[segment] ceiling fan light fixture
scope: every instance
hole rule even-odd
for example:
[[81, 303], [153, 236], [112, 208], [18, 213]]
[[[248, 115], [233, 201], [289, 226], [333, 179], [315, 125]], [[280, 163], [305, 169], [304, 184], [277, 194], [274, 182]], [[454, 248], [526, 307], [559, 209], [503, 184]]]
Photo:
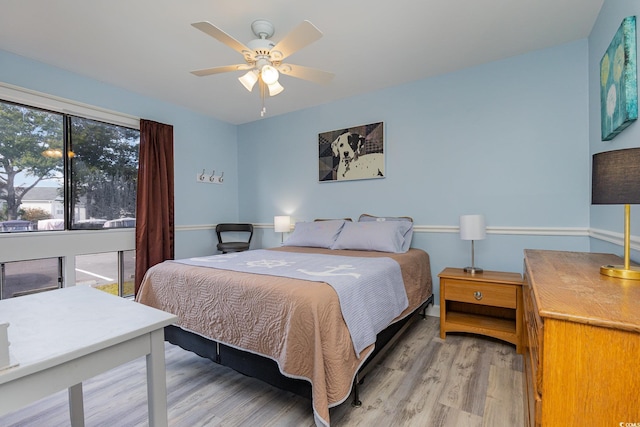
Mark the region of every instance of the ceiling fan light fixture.
[[268, 85], [269, 93], [270, 96], [274, 96], [279, 94], [280, 93], [284, 90], [284, 88], [277, 80], [275, 83], [271, 84]]
[[252, 23], [251, 28], [257, 39], [252, 40], [245, 44], [237, 40], [218, 27], [206, 21], [196, 22], [192, 26], [238, 52], [243, 56], [246, 63], [195, 70], [190, 73], [200, 77], [241, 70], [248, 71], [238, 80], [250, 93], [257, 82], [262, 103], [261, 116], [266, 115], [265, 100], [266, 96], [276, 96], [285, 89], [278, 81], [280, 72], [288, 76], [319, 83], [326, 83], [332, 78], [333, 74], [307, 67], [282, 63], [286, 58], [322, 37], [322, 33], [311, 23], [305, 20], [276, 43], [270, 39], [275, 32], [273, 24], [266, 20], [260, 19]]
[[258, 80], [258, 76], [255, 70], [249, 70], [247, 73], [240, 77], [238, 79], [246, 89], [250, 92], [251, 92], [254, 86]]
[[279, 73], [276, 68], [270, 65], [266, 65], [261, 68], [261, 77], [263, 82], [268, 85], [271, 85], [277, 82], [279, 77]]

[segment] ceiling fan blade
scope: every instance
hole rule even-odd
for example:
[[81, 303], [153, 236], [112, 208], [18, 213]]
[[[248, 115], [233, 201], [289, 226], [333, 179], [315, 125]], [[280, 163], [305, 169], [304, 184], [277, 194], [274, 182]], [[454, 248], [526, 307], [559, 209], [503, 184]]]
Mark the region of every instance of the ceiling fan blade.
[[222, 73], [236, 71], [252, 69], [252, 66], [245, 64], [235, 64], [237, 65], [232, 65], [203, 69], [191, 71], [191, 73], [197, 76], [205, 76]]
[[329, 83], [333, 78], [335, 74], [328, 72], [313, 68], [290, 64], [284, 64], [278, 67], [278, 69], [282, 74], [318, 83], [324, 84]]
[[245, 45], [214, 25], [207, 21], [203, 21], [190, 24], [194, 27], [213, 37], [219, 41], [235, 50], [245, 56], [247, 52], [251, 52], [251, 50]]
[[323, 34], [320, 30], [307, 20], [305, 20], [290, 32], [271, 49], [271, 54], [274, 59], [279, 61], [289, 56], [295, 52], [321, 38]]

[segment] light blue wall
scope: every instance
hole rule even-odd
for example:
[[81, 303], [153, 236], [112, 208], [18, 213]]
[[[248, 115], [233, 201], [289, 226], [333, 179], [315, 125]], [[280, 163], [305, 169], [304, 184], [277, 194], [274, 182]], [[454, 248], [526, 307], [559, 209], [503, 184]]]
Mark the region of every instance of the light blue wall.
[[[183, 257], [215, 252], [215, 235], [211, 229], [195, 227], [193, 231], [188, 230], [193, 226], [228, 221], [236, 221], [238, 217], [238, 202], [237, 181], [238, 175], [236, 126], [195, 113], [182, 107], [140, 95], [70, 72], [0, 50], [0, 81], [25, 88], [122, 113], [173, 125], [174, 131], [175, 187], [176, 257]], [[204, 168], [210, 175], [215, 168], [217, 175], [224, 171], [225, 184], [221, 185], [209, 185], [196, 182], [196, 174], [201, 173]]]
[[[589, 224], [588, 73], [588, 52], [587, 39], [308, 109], [239, 126], [238, 135], [240, 218], [250, 222], [271, 223], [274, 215], [290, 214], [297, 220], [310, 220], [314, 218], [357, 217], [364, 212], [377, 215], [407, 215], [413, 217], [417, 227], [457, 226], [460, 214], [483, 213], [489, 227], [525, 228], [587, 228]], [[378, 121], [384, 121], [386, 144], [386, 179], [318, 183], [318, 133]], [[484, 268], [522, 272], [523, 248], [538, 248], [588, 251], [589, 240], [587, 236], [507, 234], [495, 232], [476, 244], [476, 264]], [[470, 244], [460, 240], [456, 232], [425, 232], [415, 233], [413, 245], [431, 253], [433, 277], [446, 266], [464, 266], [470, 264]], [[265, 246], [277, 244], [280, 235], [265, 229], [260, 239]]]
[[[362, 213], [412, 216], [419, 231], [414, 234], [414, 245], [431, 253], [433, 279], [444, 266], [464, 266], [470, 264], [470, 247], [449, 227], [456, 227], [460, 214], [483, 213], [491, 230], [486, 239], [476, 243], [476, 264], [484, 268], [521, 272], [523, 248], [589, 251], [589, 238], [583, 235], [572, 236], [567, 230], [589, 228], [589, 75], [590, 64], [587, 39], [488, 64], [347, 99], [298, 112], [236, 126], [191, 112], [184, 108], [130, 92], [0, 50], [0, 81], [125, 113], [174, 125], [176, 176], [176, 257], [213, 253], [213, 231], [206, 226], [218, 222], [239, 220], [271, 225], [274, 215], [288, 213], [298, 220], [310, 220], [317, 217], [357, 217]], [[319, 184], [317, 165], [317, 133], [377, 121], [384, 121], [386, 144], [386, 179]], [[196, 184], [195, 175], [203, 169], [225, 173], [225, 185]], [[280, 237], [269, 228], [258, 228], [255, 237], [256, 248], [278, 245]]]
[[[637, 122], [633, 123], [611, 141], [602, 141], [600, 127], [600, 60], [625, 16], [640, 15], [640, 3], [636, 0], [606, 0], [588, 39], [589, 45], [589, 132], [590, 154], [640, 146], [640, 126]], [[613, 206], [593, 205], [590, 209], [590, 226], [594, 229], [622, 234], [624, 230], [624, 209], [622, 205]], [[615, 244], [593, 238], [590, 247], [591, 252], [602, 252], [613, 253], [622, 256], [624, 251], [620, 244]], [[631, 224], [632, 244], [635, 236], [640, 235], [640, 206], [631, 206]], [[636, 262], [640, 261], [640, 253], [632, 250], [630, 258]]]

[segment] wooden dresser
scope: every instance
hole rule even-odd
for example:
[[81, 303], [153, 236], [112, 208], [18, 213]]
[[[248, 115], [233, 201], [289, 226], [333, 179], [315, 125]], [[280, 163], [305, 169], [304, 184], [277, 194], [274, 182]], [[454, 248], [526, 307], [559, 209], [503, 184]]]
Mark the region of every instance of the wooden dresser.
[[525, 250], [523, 297], [525, 314], [525, 379], [524, 383], [525, 415], [529, 426], [603, 426], [640, 425], [640, 281], [617, 279], [601, 275], [598, 270], [602, 264], [623, 264], [618, 256], [604, 254], [535, 250]]

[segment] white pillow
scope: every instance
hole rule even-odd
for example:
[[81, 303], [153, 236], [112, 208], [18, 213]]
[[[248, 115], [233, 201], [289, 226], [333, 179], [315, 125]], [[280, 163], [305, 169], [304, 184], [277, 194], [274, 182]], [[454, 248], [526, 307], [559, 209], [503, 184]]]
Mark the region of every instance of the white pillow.
[[312, 247], [331, 248], [346, 221], [344, 220], [327, 220], [325, 221], [303, 222], [296, 223], [294, 230], [284, 243], [283, 246], [301, 246]]
[[410, 246], [413, 227], [413, 223], [408, 221], [365, 221], [353, 223], [345, 223], [337, 239], [331, 248], [334, 249], [344, 249], [376, 251], [398, 253], [402, 253], [407, 252]]

